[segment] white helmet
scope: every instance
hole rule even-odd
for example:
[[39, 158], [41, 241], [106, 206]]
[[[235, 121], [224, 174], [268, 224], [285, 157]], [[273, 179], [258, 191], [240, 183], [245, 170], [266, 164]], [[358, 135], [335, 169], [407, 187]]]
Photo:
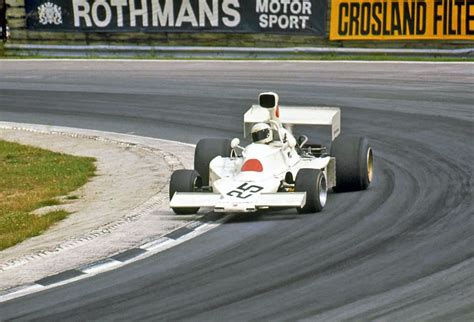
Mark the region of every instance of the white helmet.
[[262, 143], [264, 144], [269, 143], [273, 141], [273, 134], [270, 125], [269, 125], [265, 123], [257, 123], [251, 128], [252, 139], [254, 143]]

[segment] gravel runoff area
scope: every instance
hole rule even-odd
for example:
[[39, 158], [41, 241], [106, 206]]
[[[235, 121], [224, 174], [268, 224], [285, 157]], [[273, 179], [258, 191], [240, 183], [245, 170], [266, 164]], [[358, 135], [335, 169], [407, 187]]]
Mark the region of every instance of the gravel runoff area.
[[72, 269], [164, 235], [196, 218], [195, 216], [175, 216], [168, 208], [168, 181], [172, 171], [177, 168], [190, 167], [194, 150], [192, 146], [173, 142], [112, 133], [35, 125], [30, 125], [0, 122], [0, 139], [31, 145], [73, 155], [96, 157], [97, 173], [92, 180], [70, 195], [81, 196], [76, 200], [68, 200], [62, 208], [72, 213], [65, 219], [40, 236], [31, 238], [15, 246], [0, 252], [0, 290], [22, 285], [56, 273]]

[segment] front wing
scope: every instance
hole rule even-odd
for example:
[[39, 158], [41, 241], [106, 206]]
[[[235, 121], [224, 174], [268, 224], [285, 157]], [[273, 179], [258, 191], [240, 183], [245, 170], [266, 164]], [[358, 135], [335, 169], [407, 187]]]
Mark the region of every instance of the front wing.
[[206, 193], [194, 192], [192, 193], [176, 192], [170, 202], [170, 208], [191, 208], [200, 207], [213, 208], [215, 212], [254, 212], [258, 209], [272, 207], [303, 207], [306, 202], [306, 192], [289, 192], [267, 193], [263, 193], [250, 200], [237, 200], [234, 198], [228, 198], [216, 193]]

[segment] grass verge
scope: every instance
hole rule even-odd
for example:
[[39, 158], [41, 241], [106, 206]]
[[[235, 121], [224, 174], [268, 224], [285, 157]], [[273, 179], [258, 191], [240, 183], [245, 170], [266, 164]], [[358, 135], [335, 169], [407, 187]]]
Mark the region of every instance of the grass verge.
[[67, 194], [83, 185], [95, 174], [94, 158], [79, 157], [53, 152], [38, 148], [0, 140], [0, 250], [10, 247], [30, 237], [38, 235], [46, 230], [52, 225], [66, 217], [68, 213], [64, 211], [54, 211], [41, 216], [30, 214], [34, 210], [41, 207], [58, 204], [56, 197]]

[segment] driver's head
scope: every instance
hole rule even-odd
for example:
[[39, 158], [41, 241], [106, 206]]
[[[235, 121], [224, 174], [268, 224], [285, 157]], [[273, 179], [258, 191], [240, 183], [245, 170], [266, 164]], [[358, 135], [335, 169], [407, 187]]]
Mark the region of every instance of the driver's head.
[[257, 123], [252, 127], [251, 131], [252, 137], [252, 141], [255, 143], [262, 143], [264, 144], [269, 143], [273, 141], [273, 136], [272, 131], [270, 125], [269, 125], [265, 123]]

